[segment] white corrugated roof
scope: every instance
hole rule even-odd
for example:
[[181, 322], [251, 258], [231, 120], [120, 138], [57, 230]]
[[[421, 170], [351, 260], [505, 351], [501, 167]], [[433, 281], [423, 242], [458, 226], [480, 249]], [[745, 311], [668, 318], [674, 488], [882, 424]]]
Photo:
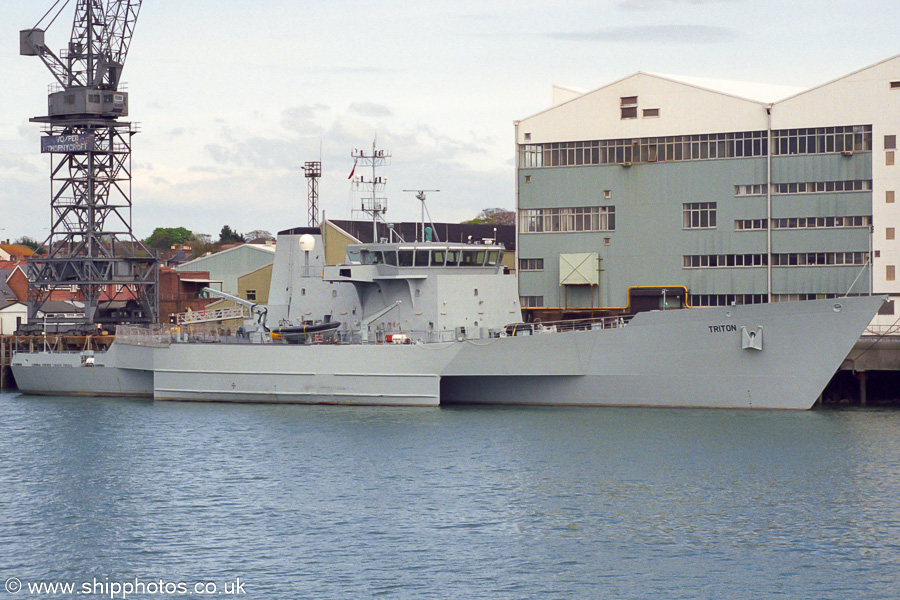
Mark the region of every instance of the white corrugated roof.
[[808, 89], [804, 87], [752, 82], [726, 80], [659, 73], [647, 73], [659, 77], [718, 92], [746, 99], [768, 103], [772, 103], [797, 94]]

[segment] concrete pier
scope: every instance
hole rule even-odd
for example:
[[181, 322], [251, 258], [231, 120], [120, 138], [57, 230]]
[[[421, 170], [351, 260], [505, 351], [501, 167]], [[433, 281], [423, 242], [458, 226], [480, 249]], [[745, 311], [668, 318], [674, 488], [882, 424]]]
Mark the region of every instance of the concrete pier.
[[831, 405], [882, 406], [900, 406], [900, 336], [864, 336], [856, 344], [822, 394], [822, 405], [827, 406]]

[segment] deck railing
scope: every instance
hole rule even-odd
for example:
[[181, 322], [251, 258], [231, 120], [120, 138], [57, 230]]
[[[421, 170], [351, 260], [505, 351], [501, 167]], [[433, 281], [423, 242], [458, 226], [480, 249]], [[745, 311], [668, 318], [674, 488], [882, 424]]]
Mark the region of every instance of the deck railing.
[[158, 325], [153, 327], [121, 325], [117, 327], [115, 339], [116, 343], [139, 346], [158, 347], [166, 347], [170, 345], [172, 341], [172, 334], [170, 330]]

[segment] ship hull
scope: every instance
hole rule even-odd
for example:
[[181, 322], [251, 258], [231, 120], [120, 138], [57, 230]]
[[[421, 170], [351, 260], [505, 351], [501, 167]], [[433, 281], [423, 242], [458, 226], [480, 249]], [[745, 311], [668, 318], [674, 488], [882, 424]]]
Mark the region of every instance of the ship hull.
[[82, 367], [69, 355], [17, 353], [11, 366], [20, 389], [28, 393], [133, 395], [168, 400], [426, 406], [449, 403], [572, 405], [614, 405], [729, 408], [809, 409], [852, 348], [884, 299], [875, 297], [640, 313], [625, 327], [429, 344], [315, 345], [279, 345], [172, 344], [164, 347], [129, 346], [118, 342], [91, 367]]

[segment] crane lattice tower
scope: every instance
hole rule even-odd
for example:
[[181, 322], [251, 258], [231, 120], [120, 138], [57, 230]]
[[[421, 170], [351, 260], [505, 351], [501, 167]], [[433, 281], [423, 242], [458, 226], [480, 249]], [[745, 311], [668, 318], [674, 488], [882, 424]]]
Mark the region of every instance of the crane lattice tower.
[[[97, 327], [121, 323], [154, 323], [158, 312], [158, 262], [155, 254], [133, 236], [131, 216], [131, 140], [137, 130], [132, 123], [119, 120], [128, 115], [128, 94], [120, 89], [120, 79], [140, 8], [141, 0], [77, 0], [69, 46], [56, 56], [44, 42], [45, 30], [39, 27], [53, 9], [33, 28], [20, 32], [20, 54], [40, 57], [56, 79], [50, 89], [47, 115], [30, 119], [44, 125], [40, 151], [51, 156], [51, 224], [45, 255], [29, 258], [28, 317], [31, 329], [52, 326], [58, 331], [95, 331]], [[72, 289], [84, 306], [83, 314], [43, 319], [39, 317], [47, 301], [57, 298], [54, 290]]]

